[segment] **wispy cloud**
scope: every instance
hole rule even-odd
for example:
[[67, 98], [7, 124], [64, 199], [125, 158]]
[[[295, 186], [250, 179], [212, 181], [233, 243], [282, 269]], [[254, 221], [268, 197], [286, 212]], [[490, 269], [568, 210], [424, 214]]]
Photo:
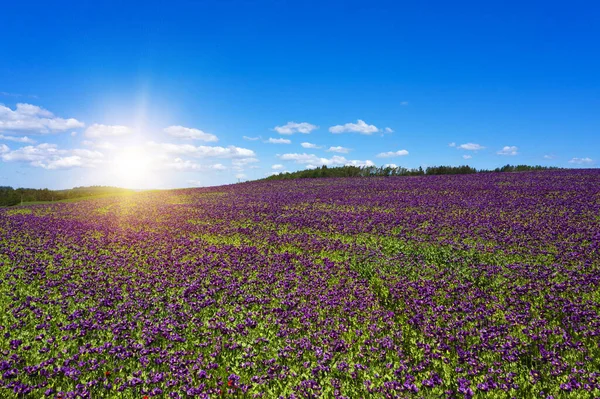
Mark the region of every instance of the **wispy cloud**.
[[383, 152], [376, 155], [376, 157], [381, 158], [397, 157], [402, 156], [406, 156], [410, 153], [406, 150], [402, 149], [402, 150], [386, 152]]
[[255, 141], [260, 140], [261, 137], [259, 136], [255, 137], [243, 136], [243, 139], [249, 141]]
[[288, 153], [286, 154], [278, 155], [278, 158], [284, 161], [294, 161], [299, 164], [307, 165], [307, 167], [315, 167], [323, 165], [330, 166], [350, 165], [357, 166], [374, 166], [373, 162], [369, 160], [349, 160], [342, 156], [336, 155], [330, 158], [322, 158], [313, 154], [301, 153], [303, 154], [295, 153]]
[[254, 150], [233, 146], [224, 147], [218, 146], [196, 146], [189, 144], [183, 144], [161, 143], [149, 142], [148, 145], [152, 148], [164, 151], [164, 152], [174, 154], [187, 155], [200, 158], [250, 158], [255, 156]]
[[155, 164], [155, 168], [160, 169], [170, 169], [180, 171], [222, 171], [227, 169], [227, 167], [219, 163], [213, 164], [201, 164], [197, 162], [190, 160], [185, 160], [181, 158], [177, 157], [176, 159], [163, 161], [162, 164], [156, 165]]
[[307, 142], [304, 142], [300, 144], [303, 148], [312, 149], [319, 149], [323, 147], [315, 144]]
[[258, 168], [258, 166], [252, 165], [259, 162], [259, 159], [258, 159], [254, 157], [248, 157], [246, 158], [242, 158], [234, 159], [231, 161], [232, 167], [232, 169], [238, 171], [242, 171], [248, 168], [253, 169]]
[[37, 99], [39, 97], [36, 95], [26, 95], [18, 93], [13, 93], [2, 91], [0, 91], [0, 96], [9, 97], [20, 98], [24, 97]]
[[84, 140], [82, 143], [83, 145], [97, 149], [106, 150], [113, 150], [117, 148], [117, 146], [110, 142], [106, 141], [101, 141], [97, 142], [97, 141]]
[[472, 151], [476, 151], [485, 149], [486, 147], [479, 145], [481, 144], [471, 143], [466, 143], [458, 146], [456, 147], [459, 149], [467, 150]]
[[285, 168], [285, 166], [281, 164], [275, 164], [271, 166], [271, 169], [276, 170], [281, 170]]
[[472, 157], [473, 156], [469, 155], [466, 154], [461, 157], [464, 159], [471, 159]]
[[282, 138], [269, 138], [268, 140], [264, 141], [265, 143], [276, 144], [291, 144], [291, 140]]
[[0, 134], [0, 140], [3, 140], [16, 142], [23, 143], [27, 143], [31, 144], [36, 143], [36, 141], [26, 136], [7, 136]]
[[198, 129], [185, 127], [178, 125], [174, 126], [170, 126], [162, 130], [169, 135], [174, 137], [186, 139], [197, 140], [208, 142], [217, 142], [218, 140], [217, 136], [213, 134], [207, 133], [203, 131]]
[[570, 164], [583, 165], [592, 165], [596, 162], [594, 160], [588, 157], [582, 158], [575, 157], [568, 161]]
[[349, 132], [353, 132], [366, 135], [370, 135], [379, 131], [379, 129], [374, 125], [369, 125], [364, 121], [359, 119], [356, 123], [347, 123], [343, 125], [336, 125], [329, 128], [329, 131], [332, 133], [337, 134]]
[[352, 149], [340, 146], [332, 146], [326, 151], [331, 152], [333, 152], [346, 154], [350, 152], [351, 150]]
[[393, 129], [389, 127], [385, 127], [384, 132], [387, 133], [393, 133], [394, 131]]
[[282, 126], [277, 126], [273, 129], [280, 134], [289, 135], [296, 133], [308, 134], [314, 130], [318, 129], [318, 126], [311, 124], [307, 122], [297, 123], [292, 121]]

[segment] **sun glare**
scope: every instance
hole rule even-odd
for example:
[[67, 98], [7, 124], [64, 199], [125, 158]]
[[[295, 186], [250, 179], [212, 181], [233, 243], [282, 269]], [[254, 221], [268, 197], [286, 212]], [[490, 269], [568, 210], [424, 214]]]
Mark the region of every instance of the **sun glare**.
[[130, 147], [122, 149], [115, 154], [111, 164], [110, 171], [113, 178], [117, 185], [128, 188], [145, 188], [150, 178], [150, 169], [152, 162], [149, 154], [142, 149], [134, 147]]

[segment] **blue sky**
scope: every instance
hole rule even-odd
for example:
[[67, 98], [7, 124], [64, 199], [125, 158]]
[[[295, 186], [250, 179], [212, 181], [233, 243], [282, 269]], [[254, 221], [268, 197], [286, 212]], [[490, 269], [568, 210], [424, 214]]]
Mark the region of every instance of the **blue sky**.
[[145, 188], [161, 188], [215, 185], [262, 177], [283, 170], [292, 171], [322, 164], [392, 164], [408, 167], [467, 164], [479, 168], [491, 168], [507, 164], [536, 164], [566, 167], [597, 167], [600, 159], [600, 10], [598, 2], [523, 2], [243, 1], [220, 1], [123, 4], [119, 2], [12, 2], [3, 4], [0, 14], [0, 173], [0, 185], [59, 188], [98, 184]]

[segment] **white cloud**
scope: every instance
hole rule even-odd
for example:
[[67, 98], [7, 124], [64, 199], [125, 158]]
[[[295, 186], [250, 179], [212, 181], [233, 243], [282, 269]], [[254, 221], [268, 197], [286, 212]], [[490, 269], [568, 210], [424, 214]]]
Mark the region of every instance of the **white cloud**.
[[554, 159], [557, 157], [554, 155], [544, 155], [543, 158], [546, 159]]
[[584, 158], [580, 158], [576, 157], [568, 161], [570, 164], [585, 165], [592, 165], [595, 163], [592, 159], [588, 157]]
[[454, 142], [452, 142], [447, 145], [450, 147], [456, 147], [456, 143]]
[[409, 104], [409, 102], [407, 101], [402, 101], [400, 104], [403, 106], [405, 106]]
[[186, 139], [197, 140], [208, 142], [217, 142], [218, 140], [217, 136], [213, 134], [207, 133], [203, 131], [198, 129], [185, 127], [178, 125], [174, 126], [170, 126], [162, 130], [169, 135], [174, 137]]
[[188, 155], [200, 158], [204, 157], [209, 158], [250, 158], [256, 156], [253, 150], [234, 146], [223, 147], [219, 146], [196, 146], [189, 144], [183, 144], [161, 143], [150, 142], [147, 144], [151, 147], [157, 148], [168, 153], [183, 155]]
[[323, 147], [315, 144], [307, 142], [304, 142], [300, 144], [303, 148], [314, 149], [318, 149]]
[[133, 133], [132, 129], [126, 126], [116, 125], [112, 125], [94, 124], [85, 129], [85, 136], [89, 138], [114, 137], [125, 136]]
[[71, 134], [72, 137], [75, 137], [78, 133], [76, 131], [72, 131]]
[[189, 160], [185, 160], [179, 157], [170, 161], [164, 162], [162, 165], [163, 168], [168, 169], [173, 169], [179, 171], [191, 171], [204, 170], [203, 165], [193, 161]]
[[363, 160], [365, 161], [359, 160], [348, 160], [344, 165], [356, 166], [360, 167], [367, 166], [375, 166], [375, 165], [372, 161], [368, 160]]
[[232, 169], [238, 171], [242, 171], [246, 168], [254, 169], [258, 167], [251, 165], [251, 164], [260, 162], [257, 158], [250, 157], [248, 158], [233, 159], [231, 162], [232, 164]]
[[167, 161], [162, 164], [162, 168], [169, 169], [173, 169], [179, 171], [209, 171], [213, 170], [218, 171], [222, 171], [228, 168], [219, 163], [211, 165], [205, 165], [189, 160], [185, 160], [178, 157], [174, 159]]
[[92, 151], [84, 149], [63, 150], [58, 148], [56, 144], [43, 143], [36, 146], [26, 146], [13, 151], [6, 152], [1, 155], [4, 162], [24, 162], [28, 163], [32, 166], [47, 169], [62, 169], [74, 167], [93, 167], [99, 165], [103, 160], [103, 154], [96, 151]]
[[238, 179], [243, 179], [247, 177], [245, 174], [241, 173], [237, 174], [234, 176]]
[[336, 125], [329, 128], [330, 133], [338, 134], [348, 132], [354, 132], [366, 135], [370, 135], [379, 131], [379, 129], [374, 125], [369, 125], [362, 120], [358, 119], [357, 123], [347, 123], [343, 125]]
[[464, 159], [470, 159], [473, 157], [470, 155], [466, 155], [466, 154], [461, 157]]
[[467, 143], [457, 146], [458, 149], [460, 149], [472, 151], [476, 151], [480, 150], [485, 149], [485, 147], [475, 143]]
[[265, 141], [265, 143], [278, 144], [291, 144], [291, 140], [282, 138], [269, 138], [269, 139]]
[[408, 151], [403, 149], [404, 150], [393, 151], [380, 153], [376, 155], [376, 157], [381, 158], [396, 157], [401, 156], [405, 156], [409, 154], [409, 152]]
[[330, 158], [321, 158], [313, 154], [308, 154], [304, 153], [300, 154], [296, 153], [288, 153], [286, 154], [278, 155], [278, 158], [285, 161], [294, 161], [299, 164], [304, 164], [308, 167], [314, 167], [323, 165], [330, 166], [352, 165], [357, 166], [374, 166], [373, 162], [369, 160], [361, 161], [363, 160], [347, 160], [345, 157], [336, 155]]
[[256, 158], [250, 157], [248, 158], [244, 158], [236, 159], [232, 160], [232, 164], [236, 166], [243, 166], [247, 165], [251, 163], [256, 163], [260, 161]]
[[312, 131], [318, 129], [318, 126], [311, 124], [307, 122], [298, 123], [294, 122], [289, 122], [285, 125], [281, 126], [277, 126], [273, 129], [280, 134], [290, 135], [294, 133], [299, 133], [308, 134]]
[[399, 166], [393, 163], [389, 163], [391, 164], [385, 164], [384, 167], [398, 168], [397, 167]]
[[518, 154], [518, 147], [514, 146], [504, 146], [501, 150], [497, 151], [497, 154], [500, 155], [504, 155], [513, 156]]
[[252, 141], [256, 141], [260, 139], [262, 137], [258, 136], [259, 137], [253, 137], [243, 136], [244, 141], [245, 140]]
[[285, 168], [285, 166], [281, 164], [275, 164], [270, 167], [274, 170], [280, 170]]
[[326, 151], [331, 152], [342, 153], [346, 154], [350, 152], [350, 149], [345, 147], [339, 146], [332, 147], [334, 146], [332, 146]]
[[40, 133], [42, 134], [60, 132], [67, 130], [84, 127], [85, 124], [73, 118], [66, 119], [54, 116], [51, 112], [38, 106], [23, 103], [19, 103], [14, 110], [0, 104], [0, 132], [5, 131]]
[[78, 156], [82, 158], [94, 159], [98, 159], [103, 158], [104, 155], [101, 152], [88, 150], [89, 149], [76, 149], [78, 148], [71, 150], [71, 153], [76, 156]]
[[385, 133], [392, 133], [395, 131], [389, 127], [385, 127], [385, 130], [384, 128]]
[[86, 140], [82, 141], [83, 145], [95, 148], [95, 149], [108, 150], [113, 150], [117, 148], [115, 145], [110, 142], [106, 141], [97, 142]]
[[0, 154], [2, 154], [10, 152], [10, 148], [6, 145], [4, 144], [0, 144]]
[[12, 141], [15, 142], [34, 144], [36, 141], [26, 136], [7, 136], [0, 134], [0, 140]]
[[195, 186], [202, 186], [202, 182], [198, 180], [189, 180], [187, 181], [188, 185]]

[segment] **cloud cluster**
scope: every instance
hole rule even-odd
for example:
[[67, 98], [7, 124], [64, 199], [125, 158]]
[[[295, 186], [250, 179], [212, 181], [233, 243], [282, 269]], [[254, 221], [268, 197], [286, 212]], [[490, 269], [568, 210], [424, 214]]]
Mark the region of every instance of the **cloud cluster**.
[[595, 163], [594, 160], [588, 157], [582, 158], [575, 157], [568, 161], [570, 164], [583, 165], [592, 165]]
[[[210, 165], [206, 165], [202, 164], [189, 160], [185, 160], [178, 157], [174, 159], [166, 161], [162, 164], [162, 169], [170, 169], [180, 171], [222, 171], [227, 169], [227, 167], [220, 163]], [[157, 169], [161, 169], [160, 164]]]
[[497, 151], [497, 154], [500, 155], [514, 156], [518, 154], [518, 147], [514, 146], [504, 146], [501, 150]]
[[379, 129], [374, 125], [369, 125], [364, 121], [359, 119], [356, 123], [347, 123], [343, 125], [336, 125], [329, 128], [329, 132], [336, 134], [346, 133], [348, 132], [352, 133], [352, 132], [361, 134], [366, 135], [370, 135], [379, 131]]
[[218, 140], [217, 136], [213, 134], [207, 133], [201, 130], [193, 128], [189, 128], [178, 125], [174, 126], [170, 126], [162, 130], [166, 133], [171, 136], [178, 138], [197, 140], [208, 142], [217, 142]]
[[314, 130], [318, 129], [318, 126], [311, 124], [307, 122], [297, 123], [292, 121], [282, 126], [277, 126], [273, 129], [280, 134], [289, 135], [296, 133], [308, 134]]
[[196, 146], [189, 144], [157, 143], [150, 142], [147, 144], [152, 148], [160, 150], [170, 154], [187, 155], [199, 158], [246, 158], [256, 156], [255, 152], [249, 149], [233, 146], [224, 147], [218, 146]]
[[333, 152], [346, 154], [350, 152], [352, 150], [350, 149], [345, 147], [339, 146], [332, 146], [326, 151], [331, 152]]
[[374, 166], [375, 164], [369, 160], [349, 160], [342, 156], [336, 155], [330, 158], [325, 158], [319, 157], [313, 154], [301, 153], [303, 154], [295, 153], [288, 153], [279, 155], [278, 158], [284, 161], [293, 161], [299, 164], [304, 164], [307, 168], [325, 165], [326, 166], [340, 166], [344, 165], [363, 166]]
[[402, 149], [402, 150], [386, 152], [383, 152], [376, 155], [376, 157], [381, 158], [387, 158], [392, 157], [405, 156], [409, 154], [410, 153], [406, 150]]
[[57, 117], [51, 112], [41, 107], [24, 103], [18, 103], [14, 110], [5, 106], [0, 104], [0, 132], [28, 132], [34, 134], [44, 134], [60, 132], [73, 129], [82, 128], [85, 124], [73, 118], [63, 118]]
[[47, 169], [63, 169], [75, 167], [94, 167], [100, 164], [103, 159], [103, 154], [97, 151], [82, 149], [63, 150], [58, 148], [56, 144], [43, 143], [36, 146], [27, 146], [11, 151], [2, 151], [1, 159], [5, 162], [22, 162], [30, 164], [32, 166]]
[[[476, 151], [485, 149], [486, 147], [483, 146], [479, 144], [469, 142], [469, 143], [462, 144], [457, 146], [456, 148], [464, 150], [472, 151]], [[450, 143], [453, 144], [455, 143]]]

